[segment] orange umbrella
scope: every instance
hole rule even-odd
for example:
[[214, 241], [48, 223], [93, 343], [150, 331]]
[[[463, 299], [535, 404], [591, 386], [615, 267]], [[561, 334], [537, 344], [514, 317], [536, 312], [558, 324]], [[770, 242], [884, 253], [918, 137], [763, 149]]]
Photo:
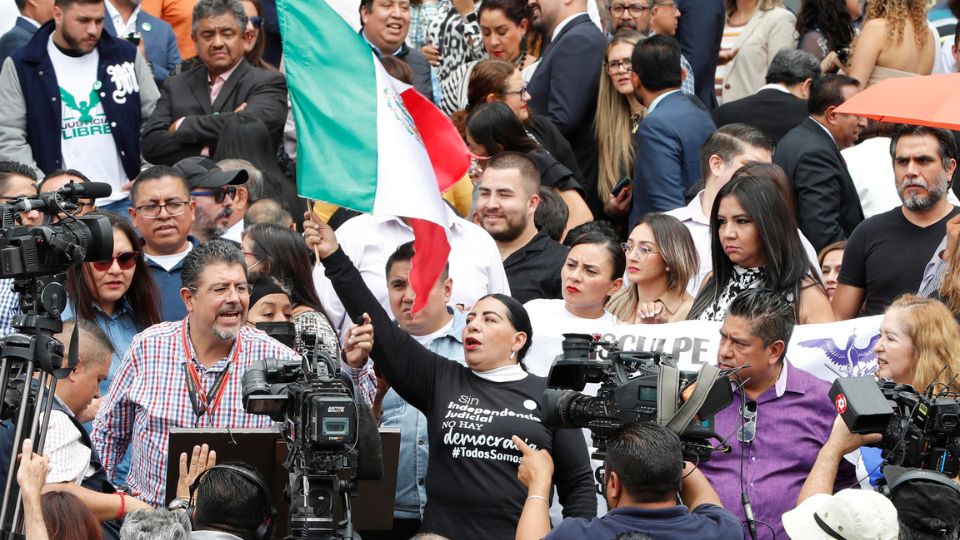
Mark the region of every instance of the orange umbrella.
[[912, 77], [905, 77], [888, 79], [869, 87], [855, 95], [836, 109], [837, 113], [847, 113], [885, 122], [930, 126], [960, 131], [960, 73], [951, 73]]

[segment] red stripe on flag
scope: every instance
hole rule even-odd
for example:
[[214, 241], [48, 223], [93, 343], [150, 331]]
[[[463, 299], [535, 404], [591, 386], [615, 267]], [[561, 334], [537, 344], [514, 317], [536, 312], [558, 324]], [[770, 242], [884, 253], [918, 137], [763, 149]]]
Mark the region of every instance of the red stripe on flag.
[[464, 176], [470, 166], [470, 154], [458, 131], [446, 115], [430, 101], [412, 88], [400, 93], [404, 104], [415, 124], [426, 149], [436, 176], [440, 193], [445, 191]]
[[414, 234], [414, 247], [415, 253], [411, 263], [411, 268], [409, 280], [416, 295], [411, 311], [414, 315], [421, 310], [427, 302], [430, 291], [440, 276], [446, 264], [450, 249], [444, 228], [436, 223], [422, 219], [414, 218], [406, 218], [407, 223], [412, 227]]

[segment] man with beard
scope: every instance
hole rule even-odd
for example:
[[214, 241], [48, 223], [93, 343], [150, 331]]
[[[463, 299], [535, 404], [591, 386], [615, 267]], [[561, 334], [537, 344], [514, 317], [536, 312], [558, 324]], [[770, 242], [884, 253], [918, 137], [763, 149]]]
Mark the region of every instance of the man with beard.
[[138, 334], [130, 345], [94, 423], [93, 438], [108, 477], [112, 479], [128, 447], [132, 449], [132, 466], [127, 480], [130, 488], [149, 504], [159, 507], [165, 500], [167, 442], [170, 429], [184, 427], [210, 429], [245, 429], [270, 427], [270, 417], [245, 413], [241, 401], [241, 380], [246, 369], [254, 362], [270, 358], [289, 361], [299, 358], [294, 352], [262, 332], [245, 325], [250, 292], [243, 255], [235, 245], [222, 239], [215, 239], [193, 248], [183, 262], [181, 297], [189, 315], [182, 320], [157, 324]]
[[608, 8], [610, 16], [610, 29], [611, 35], [615, 35], [623, 30], [633, 30], [645, 35], [649, 34], [650, 29], [651, 11], [651, 0], [616, 0], [611, 2]]
[[129, 206], [128, 193], [122, 188], [138, 175], [141, 165], [140, 129], [155, 107], [159, 93], [145, 61], [134, 46], [103, 31], [105, 8], [102, 0], [56, 0], [53, 10], [53, 21], [43, 25], [26, 46], [14, 52], [6, 61], [0, 75], [0, 156], [32, 166], [46, 174], [58, 169], [76, 169], [97, 180], [111, 184], [113, 193], [96, 201], [99, 208], [124, 214]]
[[[247, 192], [244, 186], [249, 174], [243, 169], [224, 171], [214, 162], [208, 158], [196, 156], [180, 160], [174, 167], [182, 171], [189, 185], [191, 198], [196, 204], [197, 210], [191, 231], [202, 242], [223, 236], [230, 225], [231, 218], [235, 212], [235, 204], [239, 201], [246, 207]], [[239, 238], [229, 238], [230, 241], [239, 242]]]
[[948, 202], [946, 195], [956, 164], [956, 145], [951, 132], [942, 129], [920, 126], [899, 126], [892, 138], [890, 149], [901, 206], [867, 219], [856, 228], [847, 243], [838, 280], [839, 284], [833, 302], [834, 312], [839, 319], [849, 319], [860, 315], [880, 315], [899, 294], [917, 291], [924, 273], [925, 266], [947, 230], [947, 224], [960, 210]]
[[546, 234], [537, 230], [534, 217], [540, 201], [540, 175], [535, 162], [524, 154], [513, 152], [504, 152], [489, 160], [481, 177], [478, 188], [477, 215], [479, 224], [493, 237], [500, 252], [512, 296], [523, 303], [539, 298], [556, 299], [562, 298], [560, 272], [569, 249], [553, 240]]
[[596, 216], [603, 205], [596, 193], [597, 174], [596, 143], [592, 127], [596, 109], [600, 73], [607, 39], [586, 13], [587, 0], [529, 0], [533, 28], [543, 34], [545, 43], [540, 63], [529, 83], [530, 105], [535, 112], [550, 119], [571, 145], [581, 172], [588, 205]]

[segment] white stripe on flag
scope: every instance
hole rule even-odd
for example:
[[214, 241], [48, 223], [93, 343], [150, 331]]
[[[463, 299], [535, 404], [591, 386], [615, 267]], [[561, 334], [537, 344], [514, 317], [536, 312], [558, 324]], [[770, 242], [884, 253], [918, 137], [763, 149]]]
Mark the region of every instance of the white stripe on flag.
[[397, 90], [406, 86], [389, 76], [379, 62], [375, 62], [377, 74], [378, 181], [373, 213], [420, 218], [433, 222], [447, 230], [449, 225], [446, 211], [437, 186], [437, 180], [431, 162], [411, 116], [407, 112]]
[[327, 4], [343, 18], [355, 31], [359, 32], [361, 24], [358, 7], [359, 7], [359, 2], [355, 0], [325, 0]]

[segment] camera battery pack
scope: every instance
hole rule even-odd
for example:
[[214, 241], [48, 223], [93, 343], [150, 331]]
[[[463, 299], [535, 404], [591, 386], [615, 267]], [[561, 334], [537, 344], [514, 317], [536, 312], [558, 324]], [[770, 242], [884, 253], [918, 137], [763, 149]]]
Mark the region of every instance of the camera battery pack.
[[883, 433], [894, 413], [892, 405], [884, 396], [873, 377], [841, 377], [835, 380], [830, 390], [829, 395], [838, 413], [852, 433], [864, 434], [869, 433]]

